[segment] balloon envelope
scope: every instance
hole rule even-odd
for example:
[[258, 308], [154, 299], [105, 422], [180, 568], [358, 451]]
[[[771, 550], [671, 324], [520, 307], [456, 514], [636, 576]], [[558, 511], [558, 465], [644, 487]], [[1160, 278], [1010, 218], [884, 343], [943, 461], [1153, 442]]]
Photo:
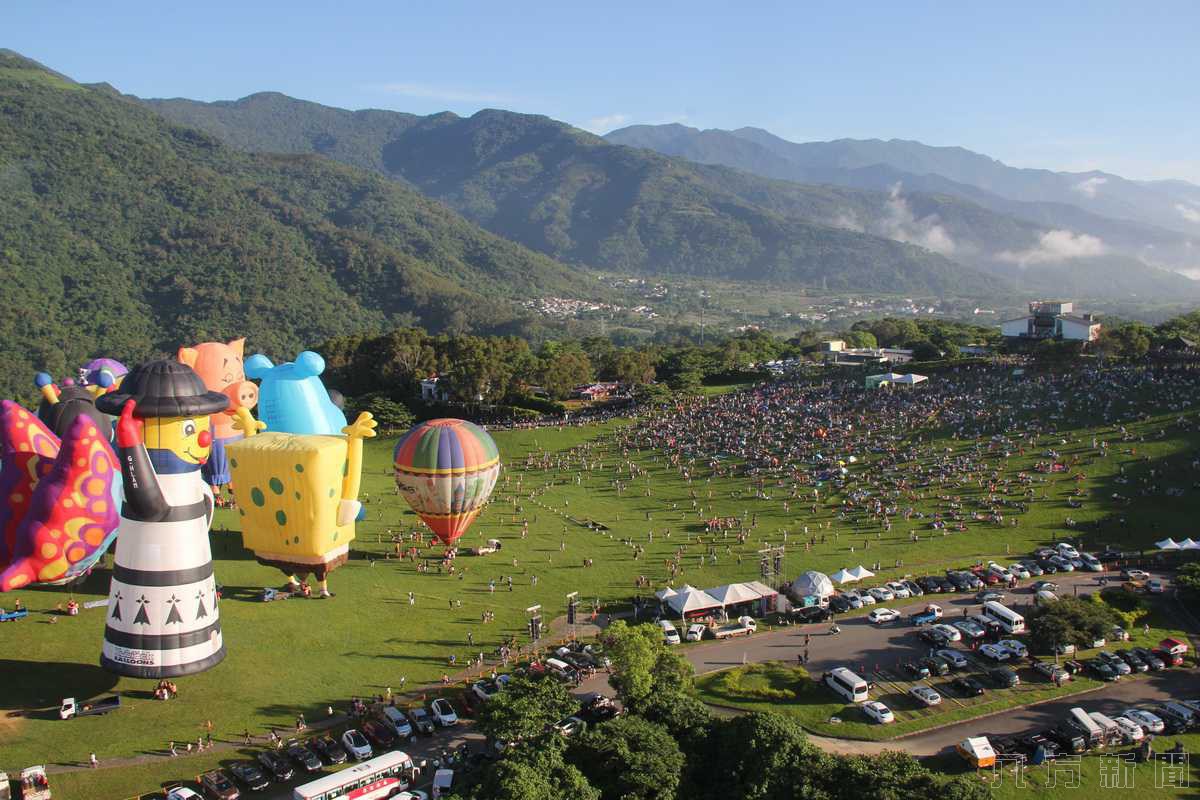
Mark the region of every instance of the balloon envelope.
[[500, 469], [498, 450], [489, 433], [472, 423], [456, 419], [436, 419], [416, 425], [398, 441], [393, 455], [397, 486], [408, 503], [444, 543], [451, 544], [467, 530], [492, 492]]

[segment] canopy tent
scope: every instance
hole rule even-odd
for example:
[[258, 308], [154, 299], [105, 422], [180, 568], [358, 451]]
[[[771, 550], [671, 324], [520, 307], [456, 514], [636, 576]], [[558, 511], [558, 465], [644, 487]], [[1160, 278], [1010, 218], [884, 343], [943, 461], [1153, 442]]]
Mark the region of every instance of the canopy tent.
[[864, 566], [860, 564], [856, 567], [852, 568], [849, 572], [857, 579], [863, 579], [873, 577], [876, 575]]
[[1161, 550], [1177, 550], [1181, 549], [1180, 544], [1176, 542], [1171, 538], [1167, 538], [1156, 543], [1156, 547]]
[[1195, 541], [1189, 537], [1180, 542], [1179, 543], [1179, 549], [1184, 550], [1195, 550], [1200, 549], [1200, 542]]
[[864, 383], [866, 389], [877, 388], [888, 385], [900, 385], [911, 386], [928, 380], [927, 376], [910, 373], [906, 374], [902, 374], [891, 372], [867, 376]]
[[[778, 592], [766, 585], [758, 581], [752, 581], [742, 584], [742, 585], [758, 594], [760, 598], [768, 598], [777, 596]], [[830, 586], [830, 593], [832, 593], [832, 586]]]
[[829, 576], [832, 581], [841, 584], [858, 581], [859, 577], [844, 568]]
[[750, 589], [744, 584], [728, 584], [706, 591], [710, 596], [720, 602], [722, 606], [731, 606], [756, 601], [760, 598], [760, 594]]
[[909, 373], [899, 377], [894, 383], [905, 385], [913, 385], [928, 380], [927, 376], [917, 374]]
[[722, 607], [722, 602], [703, 591], [687, 587], [687, 591], [681, 590], [667, 600], [667, 605], [682, 618], [700, 615], [708, 611], [719, 611]]
[[666, 587], [655, 592], [655, 596], [660, 602], [664, 601], [678, 594], [675, 590], [670, 587]]
[[828, 576], [820, 572], [809, 570], [791, 582], [790, 592], [793, 597], [815, 596], [823, 598], [834, 594], [834, 585]]

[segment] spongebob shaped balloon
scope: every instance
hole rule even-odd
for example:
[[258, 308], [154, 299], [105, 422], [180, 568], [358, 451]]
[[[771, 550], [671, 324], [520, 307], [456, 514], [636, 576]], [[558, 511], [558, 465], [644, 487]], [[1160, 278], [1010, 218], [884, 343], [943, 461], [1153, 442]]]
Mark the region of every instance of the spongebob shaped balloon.
[[213, 512], [213, 497], [199, 470], [208, 457], [212, 440], [209, 416], [224, 409], [229, 399], [222, 393], [208, 391], [199, 376], [188, 366], [165, 359], [141, 365], [127, 375], [119, 390], [97, 398], [97, 407], [106, 414], [119, 415], [116, 431], [117, 454], [123, 481], [123, 497], [101, 662], [108, 671], [133, 677], [164, 678], [201, 672], [217, 664], [225, 657], [208, 534]]
[[357, 500], [361, 476], [363, 439], [374, 437], [377, 424], [369, 413], [362, 413], [353, 424], [341, 429], [344, 436], [272, 432], [256, 433], [265, 423], [253, 421], [247, 408], [236, 410], [237, 426], [247, 437], [228, 446], [230, 464], [243, 527], [243, 545], [254, 552], [258, 562], [279, 568], [289, 577], [287, 591], [299, 592], [303, 589], [297, 577], [312, 573], [319, 582], [318, 597], [330, 597], [327, 574], [346, 561], [361, 505]]

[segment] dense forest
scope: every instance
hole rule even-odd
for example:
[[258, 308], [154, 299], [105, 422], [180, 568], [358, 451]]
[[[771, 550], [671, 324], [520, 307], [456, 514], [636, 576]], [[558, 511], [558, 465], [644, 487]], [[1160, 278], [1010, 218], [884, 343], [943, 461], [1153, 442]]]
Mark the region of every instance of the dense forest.
[[513, 301], [548, 293], [576, 297], [604, 296], [607, 290], [587, 275], [478, 228], [449, 209], [395, 182], [318, 157], [243, 154], [196, 130], [182, 128], [103, 87], [86, 88], [9, 52], [0, 55], [0, 272], [6, 299], [0, 309], [0, 397], [29, 394], [33, 372], [44, 369], [61, 378], [92, 356], [109, 355], [132, 363], [191, 342], [246, 335], [256, 350], [289, 360], [300, 349], [334, 336], [416, 323], [431, 330], [525, 332], [530, 321]]

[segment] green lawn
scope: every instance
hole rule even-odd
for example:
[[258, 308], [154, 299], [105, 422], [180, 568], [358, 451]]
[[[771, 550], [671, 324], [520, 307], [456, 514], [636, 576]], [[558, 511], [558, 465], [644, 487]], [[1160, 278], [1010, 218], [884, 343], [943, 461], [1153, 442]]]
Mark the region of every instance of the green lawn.
[[[0, 768], [12, 772], [30, 764], [82, 762], [93, 749], [103, 759], [161, 752], [169, 739], [194, 739], [210, 718], [220, 739], [292, 724], [297, 713], [319, 718], [329, 703], [343, 708], [351, 696], [439, 680], [450, 657], [492, 650], [507, 634], [524, 634], [525, 607], [541, 603], [548, 618], [563, 614], [567, 592], [616, 605], [631, 598], [637, 575], [647, 575], [656, 587], [666, 584], [666, 561], [682, 546], [684, 572], [675, 580], [703, 587], [758, 578], [757, 548], [789, 538], [785, 574], [881, 562], [880, 580], [1019, 553], [1068, 533], [1062, 522], [1069, 515], [1082, 522], [1125, 516], [1130, 524], [1109, 523], [1085, 542], [1144, 546], [1168, 533], [1184, 536], [1195, 518], [1194, 497], [1141, 496], [1112, 482], [1121, 464], [1134, 479], [1154, 466], [1186, 473], [1200, 439], [1189, 431], [1153, 438], [1178, 416], [1170, 413], [1130, 426], [1149, 435], [1133, 455], [1113, 447], [1108, 458], [1082, 463], [1089, 495], [1084, 510], [1068, 509], [1065, 499], [1077, 484], [1065, 475], [1051, 475], [1027, 513], [1016, 516], [1017, 527], [973, 526], [969, 532], [941, 535], [920, 521], [898, 521], [887, 534], [837, 518], [838, 493], [824, 493], [815, 514], [802, 502], [783, 509], [784, 488], [767, 486], [774, 499], [754, 499], [746, 478], [707, 478], [703, 471], [691, 485], [654, 453], [629, 453], [648, 472], [618, 496], [612, 484], [613, 468], [624, 457], [611, 446], [611, 433], [623, 424], [497, 433], [496, 438], [506, 465], [491, 504], [462, 542], [468, 546], [495, 536], [505, 543], [501, 555], [461, 559], [459, 576], [415, 572], [412, 563], [386, 559], [390, 531], [412, 529], [417, 521], [395, 494], [390, 467], [392, 440], [368, 443], [363, 482], [368, 519], [359, 525], [352, 560], [330, 576], [334, 600], [257, 603], [257, 589], [281, 584], [280, 572], [257, 564], [243, 548], [234, 514], [219, 512], [212, 536], [216, 573], [226, 590], [220, 611], [229, 656], [219, 668], [180, 680], [181, 697], [165, 704], [151, 699], [152, 680], [117, 679], [97, 667], [105, 613], [97, 608], [51, 625], [46, 611], [67, 600], [68, 589], [32, 590], [19, 594], [32, 616], [0, 628]], [[110, 691], [121, 691], [124, 708], [109, 716], [60, 722], [52, 711], [62, 696], [92, 697]], [[747, 542], [705, 533], [688, 495], [696, 489], [708, 515], [741, 516], [757, 522]], [[81, 602], [105, 598], [109, 571], [100, 568], [74, 595]], [[1038, 453], [995, 461], [1004, 476], [1030, 469]], [[1080, 428], [1062, 452], [1081, 455], [1094, 431]], [[525, 465], [525, 456], [545, 450], [555, 453], [548, 468]], [[970, 486], [948, 490], [968, 503], [986, 490]], [[931, 490], [914, 504], [926, 512], [942, 505]], [[803, 527], [826, 540], [805, 552]], [[493, 596], [487, 581], [513, 575], [514, 592], [501, 582]], [[580, 448], [586, 446], [596, 470], [581, 469]], [[154, 775], [167, 779], [180, 769], [166, 761]], [[580, 524], [591, 518], [609, 527], [607, 532], [592, 531]], [[478, 621], [485, 608], [496, 612], [496, 622], [485, 626]], [[626, 537], [645, 547], [645, 556], [635, 559]], [[1133, 498], [1127, 505], [1109, 499], [1118, 488]], [[871, 456], [864, 454], [854, 473], [870, 471]], [[968, 444], [939, 438], [937, 447], [964, 448]], [[718, 563], [699, 561], [712, 546]], [[409, 590], [418, 594], [415, 609], [406, 603]], [[521, 539], [521, 519], [529, 521], [529, 536]], [[109, 796], [85, 791], [80, 798]]]

